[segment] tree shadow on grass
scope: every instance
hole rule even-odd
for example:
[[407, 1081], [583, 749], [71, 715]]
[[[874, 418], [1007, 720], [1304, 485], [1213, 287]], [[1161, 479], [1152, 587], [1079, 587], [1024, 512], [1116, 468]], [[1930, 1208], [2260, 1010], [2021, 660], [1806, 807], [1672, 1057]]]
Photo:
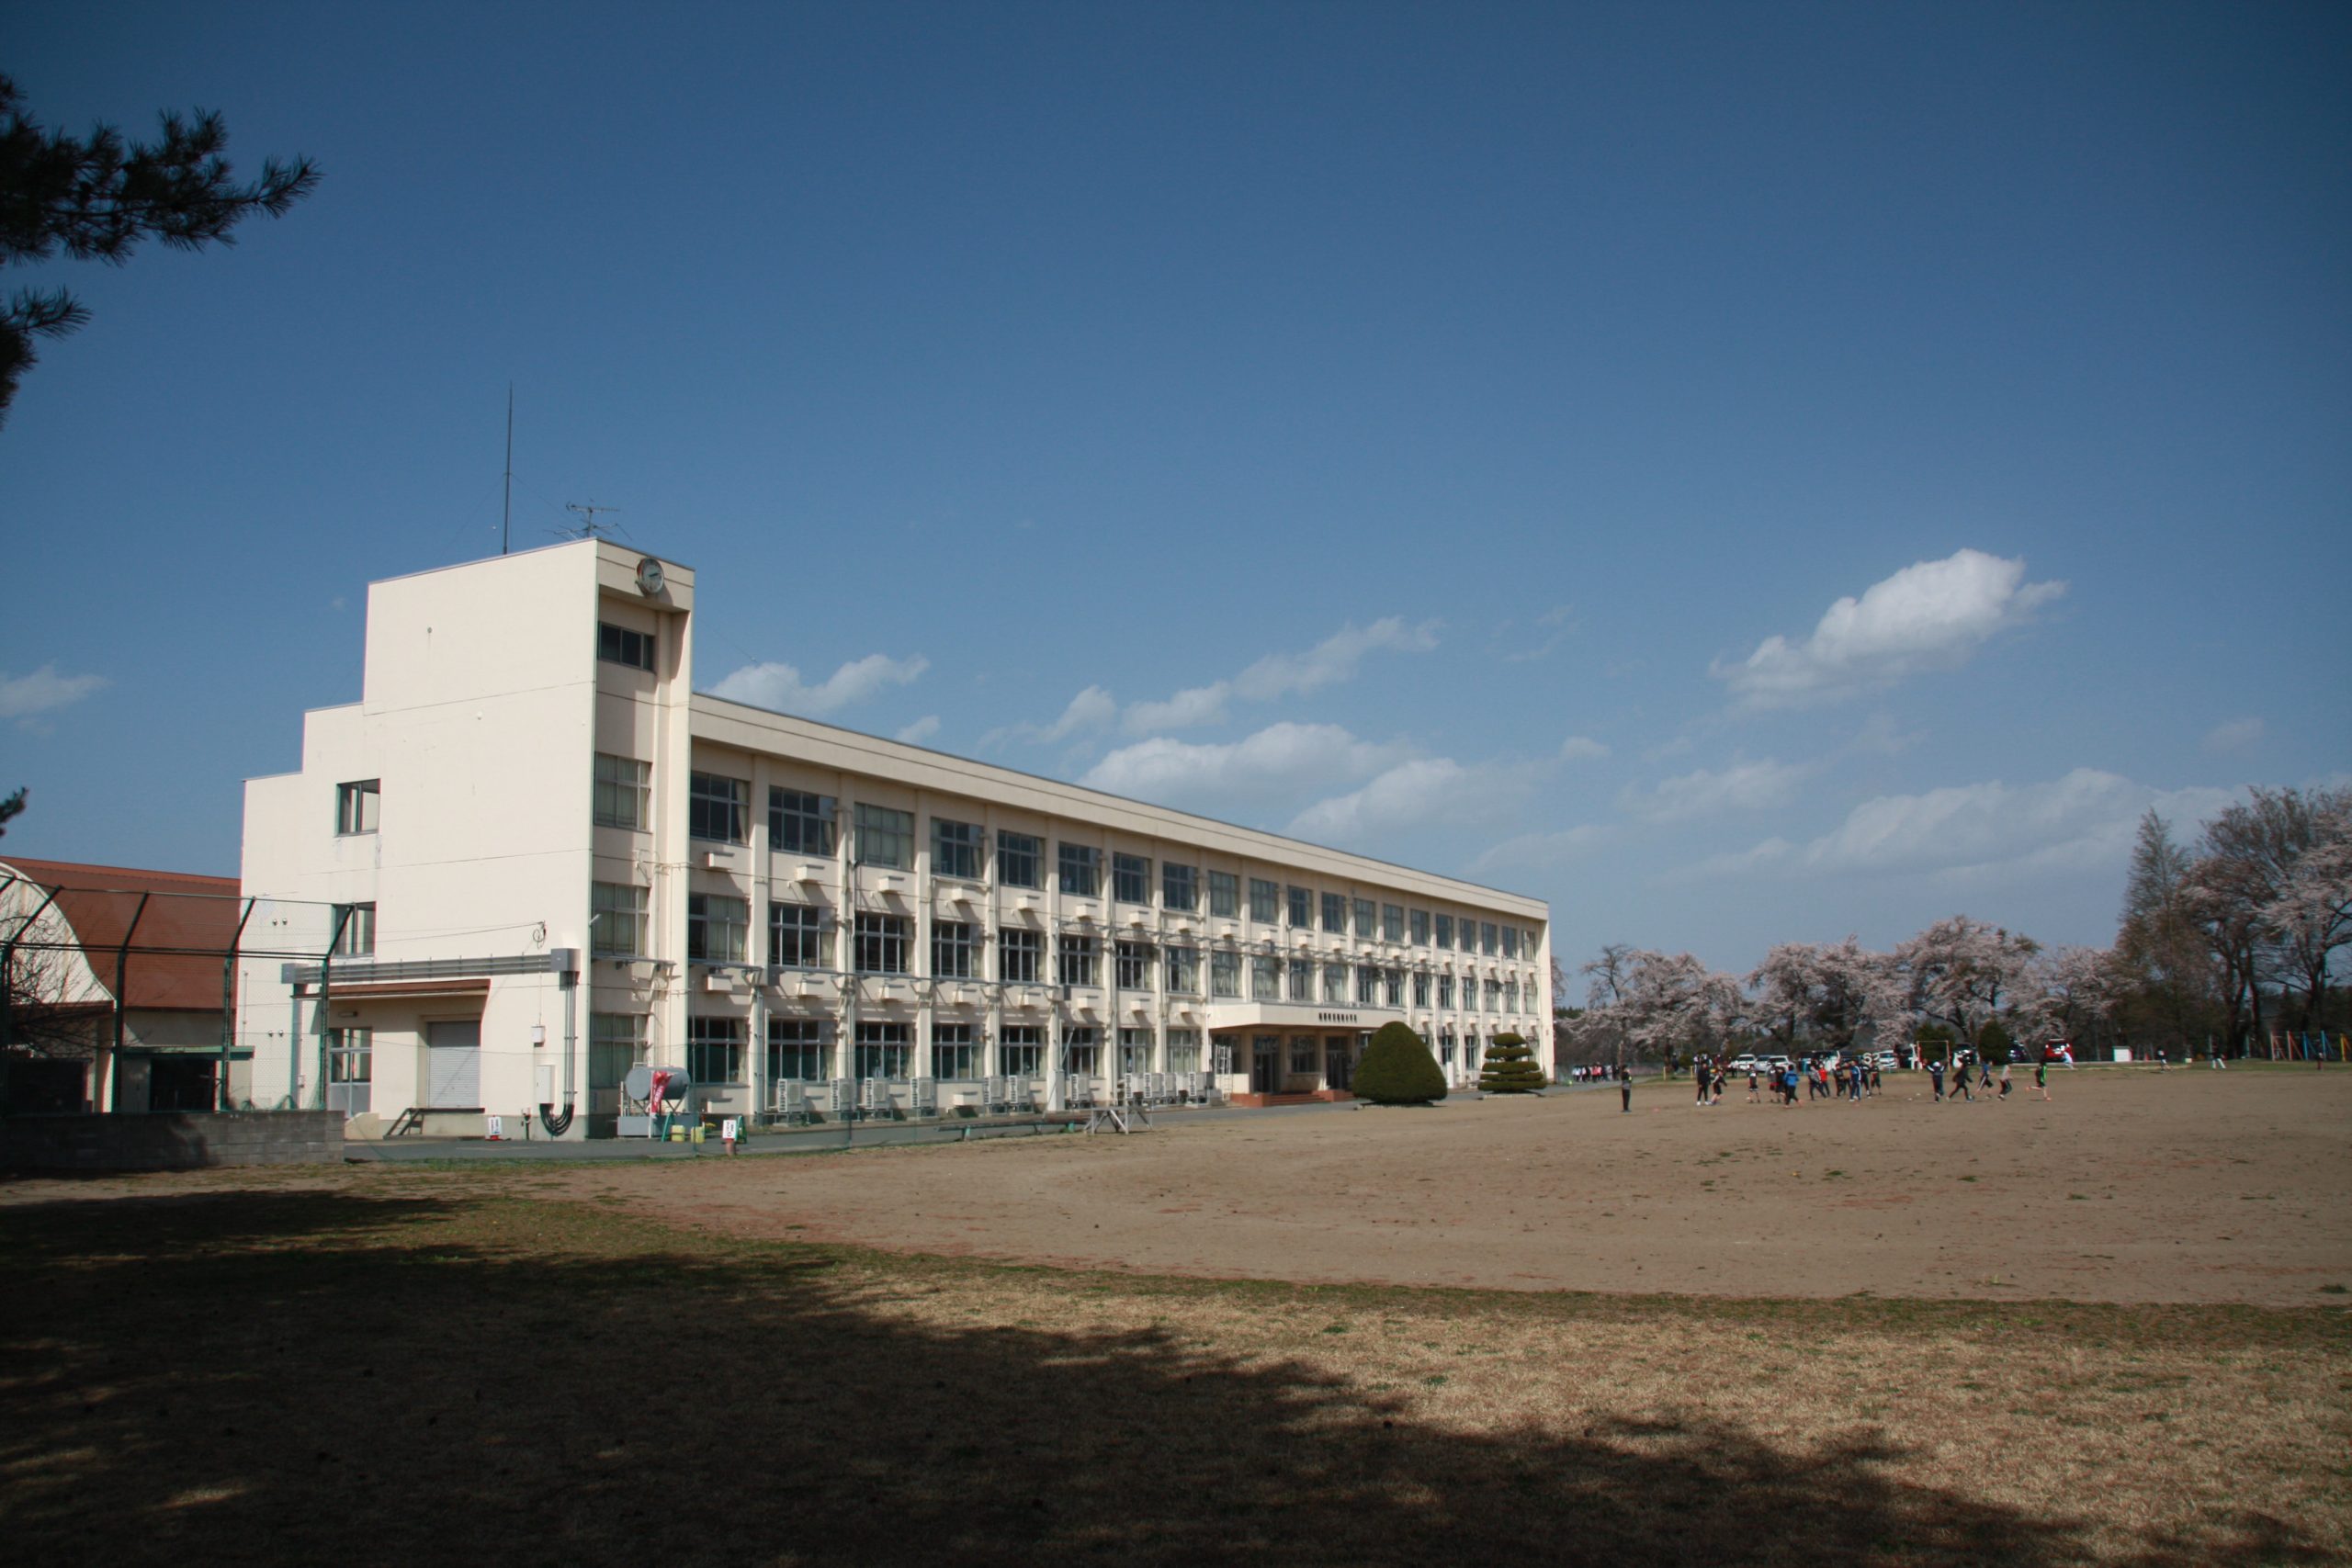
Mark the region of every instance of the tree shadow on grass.
[[[2070, 1564], [2095, 1555], [2083, 1528], [1893, 1476], [1894, 1451], [1861, 1441], [1794, 1450], [1724, 1422], [1603, 1422], [1578, 1431], [1464, 1435], [1410, 1416], [1406, 1405], [1300, 1364], [1239, 1360], [1158, 1330], [1077, 1331], [976, 1317], [968, 1327], [910, 1321], [888, 1297], [933, 1286], [851, 1278], [820, 1252], [718, 1244], [569, 1205], [245, 1192], [242, 1195], [30, 1205], [0, 1213], [0, 1239], [17, 1281], [0, 1304], [0, 1516], [20, 1561], [382, 1562], [471, 1558], [572, 1564], [717, 1561], [816, 1564], [911, 1562], [1339, 1564], [1522, 1560], [1595, 1564]], [[2287, 1521], [2250, 1517], [2198, 1539], [2150, 1539], [2128, 1561], [2146, 1568], [2221, 1561], [2319, 1562], [2328, 1554]]]

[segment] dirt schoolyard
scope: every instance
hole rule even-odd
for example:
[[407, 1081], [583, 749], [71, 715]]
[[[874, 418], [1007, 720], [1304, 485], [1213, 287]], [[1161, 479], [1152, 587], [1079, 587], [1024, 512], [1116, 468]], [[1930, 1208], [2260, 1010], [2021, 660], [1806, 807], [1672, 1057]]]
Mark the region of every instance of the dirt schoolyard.
[[1935, 1104], [1924, 1075], [1888, 1075], [1884, 1094], [1862, 1100], [1747, 1105], [1740, 1077], [1714, 1108], [1695, 1110], [1687, 1084], [1638, 1086], [1627, 1115], [1613, 1087], [1405, 1110], [1336, 1111], [1189, 1122], [1178, 1112], [1137, 1136], [1059, 1137], [816, 1157], [571, 1169], [566, 1181], [688, 1225], [903, 1251], [1157, 1273], [1290, 1280], [1811, 1298], [1846, 1296], [2323, 1305], [2352, 1277], [2352, 1072], [2184, 1069], [2054, 1071], [2047, 1103], [2023, 1070], [2008, 1100]]

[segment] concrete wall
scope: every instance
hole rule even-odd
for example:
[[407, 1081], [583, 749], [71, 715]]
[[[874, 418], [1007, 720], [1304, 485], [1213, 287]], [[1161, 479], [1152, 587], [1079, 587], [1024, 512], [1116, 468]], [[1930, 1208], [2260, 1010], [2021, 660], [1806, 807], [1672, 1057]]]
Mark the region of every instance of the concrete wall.
[[339, 1111], [201, 1114], [29, 1116], [0, 1119], [0, 1169], [79, 1172], [177, 1169], [228, 1166], [337, 1163], [343, 1159], [345, 1118]]

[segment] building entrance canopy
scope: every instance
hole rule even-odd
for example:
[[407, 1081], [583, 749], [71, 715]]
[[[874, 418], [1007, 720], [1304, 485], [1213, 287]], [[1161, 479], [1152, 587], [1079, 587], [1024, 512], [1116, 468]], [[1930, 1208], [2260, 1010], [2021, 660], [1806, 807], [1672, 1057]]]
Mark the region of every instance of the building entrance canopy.
[[1334, 1029], [1374, 1030], [1390, 1021], [1402, 1021], [1404, 1010], [1363, 1005], [1258, 1002], [1212, 1004], [1208, 1010], [1208, 1025], [1211, 1030], [1250, 1029], [1283, 1030]]

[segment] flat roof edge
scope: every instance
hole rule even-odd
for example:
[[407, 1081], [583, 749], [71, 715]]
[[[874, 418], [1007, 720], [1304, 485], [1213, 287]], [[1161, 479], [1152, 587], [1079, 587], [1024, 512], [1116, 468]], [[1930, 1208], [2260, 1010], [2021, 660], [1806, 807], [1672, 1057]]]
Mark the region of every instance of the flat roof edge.
[[1442, 881], [1482, 893], [1535, 905], [1550, 921], [1550, 902], [1534, 896], [1477, 883], [1468, 879], [1240, 824], [1052, 777], [820, 721], [698, 691], [690, 694], [693, 709], [710, 711], [713, 717], [741, 716], [738, 722], [771, 723], [777, 721], [880, 749], [883, 755], [893, 752], [1000, 774], [1006, 779], [1125, 808], [1160, 814], [1183, 821], [1361, 862], [1367, 864]]

